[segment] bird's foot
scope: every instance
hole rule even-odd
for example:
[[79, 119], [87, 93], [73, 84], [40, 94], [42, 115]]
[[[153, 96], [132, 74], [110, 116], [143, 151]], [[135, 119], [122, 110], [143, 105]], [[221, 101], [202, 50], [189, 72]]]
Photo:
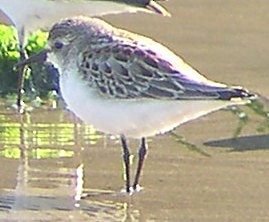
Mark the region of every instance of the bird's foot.
[[139, 191], [143, 190], [143, 186], [142, 188], [141, 186], [137, 184], [135, 187], [133, 186], [130, 187], [128, 191], [126, 188], [125, 188], [121, 190], [121, 193], [124, 193], [129, 195], [130, 196], [131, 196], [136, 193], [141, 192]]

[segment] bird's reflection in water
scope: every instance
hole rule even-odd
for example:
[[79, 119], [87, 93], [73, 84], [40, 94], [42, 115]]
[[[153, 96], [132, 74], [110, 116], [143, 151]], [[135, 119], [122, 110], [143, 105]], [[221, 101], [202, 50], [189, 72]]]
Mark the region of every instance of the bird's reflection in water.
[[[3, 138], [3, 136], [11, 135], [12, 133], [5, 134], [4, 131], [17, 132], [20, 139], [16, 145], [18, 153], [16, 157], [8, 156], [5, 151], [1, 154], [6, 158], [16, 158], [18, 162], [17, 168], [16, 185], [13, 189], [0, 189], [0, 219], [7, 219], [14, 221], [32, 221], [67, 221], [71, 220], [90, 221], [101, 221], [105, 220], [114, 221], [128, 221], [133, 217], [132, 212], [135, 212], [137, 218], [137, 210], [130, 210], [130, 197], [121, 194], [114, 191], [104, 190], [83, 189], [84, 179], [84, 170], [83, 159], [80, 157], [85, 145], [92, 144], [98, 138], [102, 138], [101, 134], [97, 136], [95, 131], [89, 127], [83, 125], [78, 121], [67, 119], [62, 112], [52, 111], [49, 115], [53, 121], [56, 114], [61, 121], [58, 123], [46, 122], [39, 116], [41, 112], [37, 114], [26, 113], [22, 115], [9, 113], [9, 124], [1, 124], [6, 127], [1, 130], [1, 146], [3, 151], [11, 149], [12, 138]], [[63, 142], [64, 138], [69, 139]], [[14, 151], [14, 143], [12, 147]]]

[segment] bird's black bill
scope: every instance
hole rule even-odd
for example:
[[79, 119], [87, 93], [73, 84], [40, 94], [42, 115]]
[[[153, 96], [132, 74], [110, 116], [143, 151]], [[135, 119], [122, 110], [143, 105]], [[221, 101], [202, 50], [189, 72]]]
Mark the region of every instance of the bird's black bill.
[[24, 60], [19, 62], [19, 63], [14, 67], [18, 69], [19, 68], [29, 65], [33, 63], [44, 63], [46, 61], [47, 57], [47, 55], [50, 51], [49, 49], [45, 49], [41, 51], [40, 52], [33, 55]]

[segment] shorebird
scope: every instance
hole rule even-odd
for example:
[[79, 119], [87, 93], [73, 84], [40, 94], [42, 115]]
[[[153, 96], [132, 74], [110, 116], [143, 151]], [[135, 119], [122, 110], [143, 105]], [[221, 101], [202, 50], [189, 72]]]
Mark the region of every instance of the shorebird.
[[[60, 89], [63, 97], [69, 109], [85, 122], [91, 124], [104, 133], [119, 135], [123, 149], [123, 159], [125, 164], [126, 186], [126, 192], [130, 193], [138, 189], [139, 178], [147, 150], [146, 138], [169, 131], [181, 124], [230, 105], [238, 105], [246, 103], [256, 96], [241, 87], [230, 87], [224, 84], [208, 80], [179, 57], [163, 45], [149, 38], [116, 28], [100, 19], [80, 17], [63, 20], [53, 26], [49, 33], [47, 48], [24, 62], [28, 63], [47, 57], [60, 71]], [[134, 181], [130, 188], [130, 164], [129, 160], [130, 154], [127, 143], [127, 137], [142, 139], [139, 151], [137, 169]]]
[[[59, 0], [54, 1], [48, 0], [23, 0], [25, 1], [17, 0], [0, 0], [0, 23], [8, 25], [15, 26], [17, 30], [21, 60], [24, 60], [25, 56], [24, 50], [25, 42], [25, 36], [31, 32], [40, 28], [49, 27], [54, 23], [63, 18], [82, 15], [89, 16], [99, 16], [107, 14], [114, 14], [126, 12], [139, 12], [137, 11], [156, 13], [166, 16], [170, 15], [164, 8], [153, 0], [83, 0], [79, 1], [65, 0], [67, 1]], [[19, 108], [21, 105], [21, 92], [23, 85], [23, 76], [24, 68], [22, 65], [19, 70], [18, 87], [18, 98], [17, 104]]]

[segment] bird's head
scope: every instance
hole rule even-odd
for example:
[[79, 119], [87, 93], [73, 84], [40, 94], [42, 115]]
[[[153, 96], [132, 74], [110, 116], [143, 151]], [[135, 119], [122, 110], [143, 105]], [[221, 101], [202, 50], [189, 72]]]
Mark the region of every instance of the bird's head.
[[31, 63], [48, 61], [53, 63], [57, 67], [63, 67], [71, 62], [70, 60], [75, 60], [79, 55], [79, 54], [85, 50], [90, 50], [93, 48], [99, 47], [112, 41], [111, 35], [114, 29], [107, 23], [99, 19], [90, 18], [86, 17], [75, 17], [77, 18], [67, 19], [63, 20], [56, 24], [50, 29], [46, 48], [40, 52], [30, 57], [18, 65], [26, 65]]

